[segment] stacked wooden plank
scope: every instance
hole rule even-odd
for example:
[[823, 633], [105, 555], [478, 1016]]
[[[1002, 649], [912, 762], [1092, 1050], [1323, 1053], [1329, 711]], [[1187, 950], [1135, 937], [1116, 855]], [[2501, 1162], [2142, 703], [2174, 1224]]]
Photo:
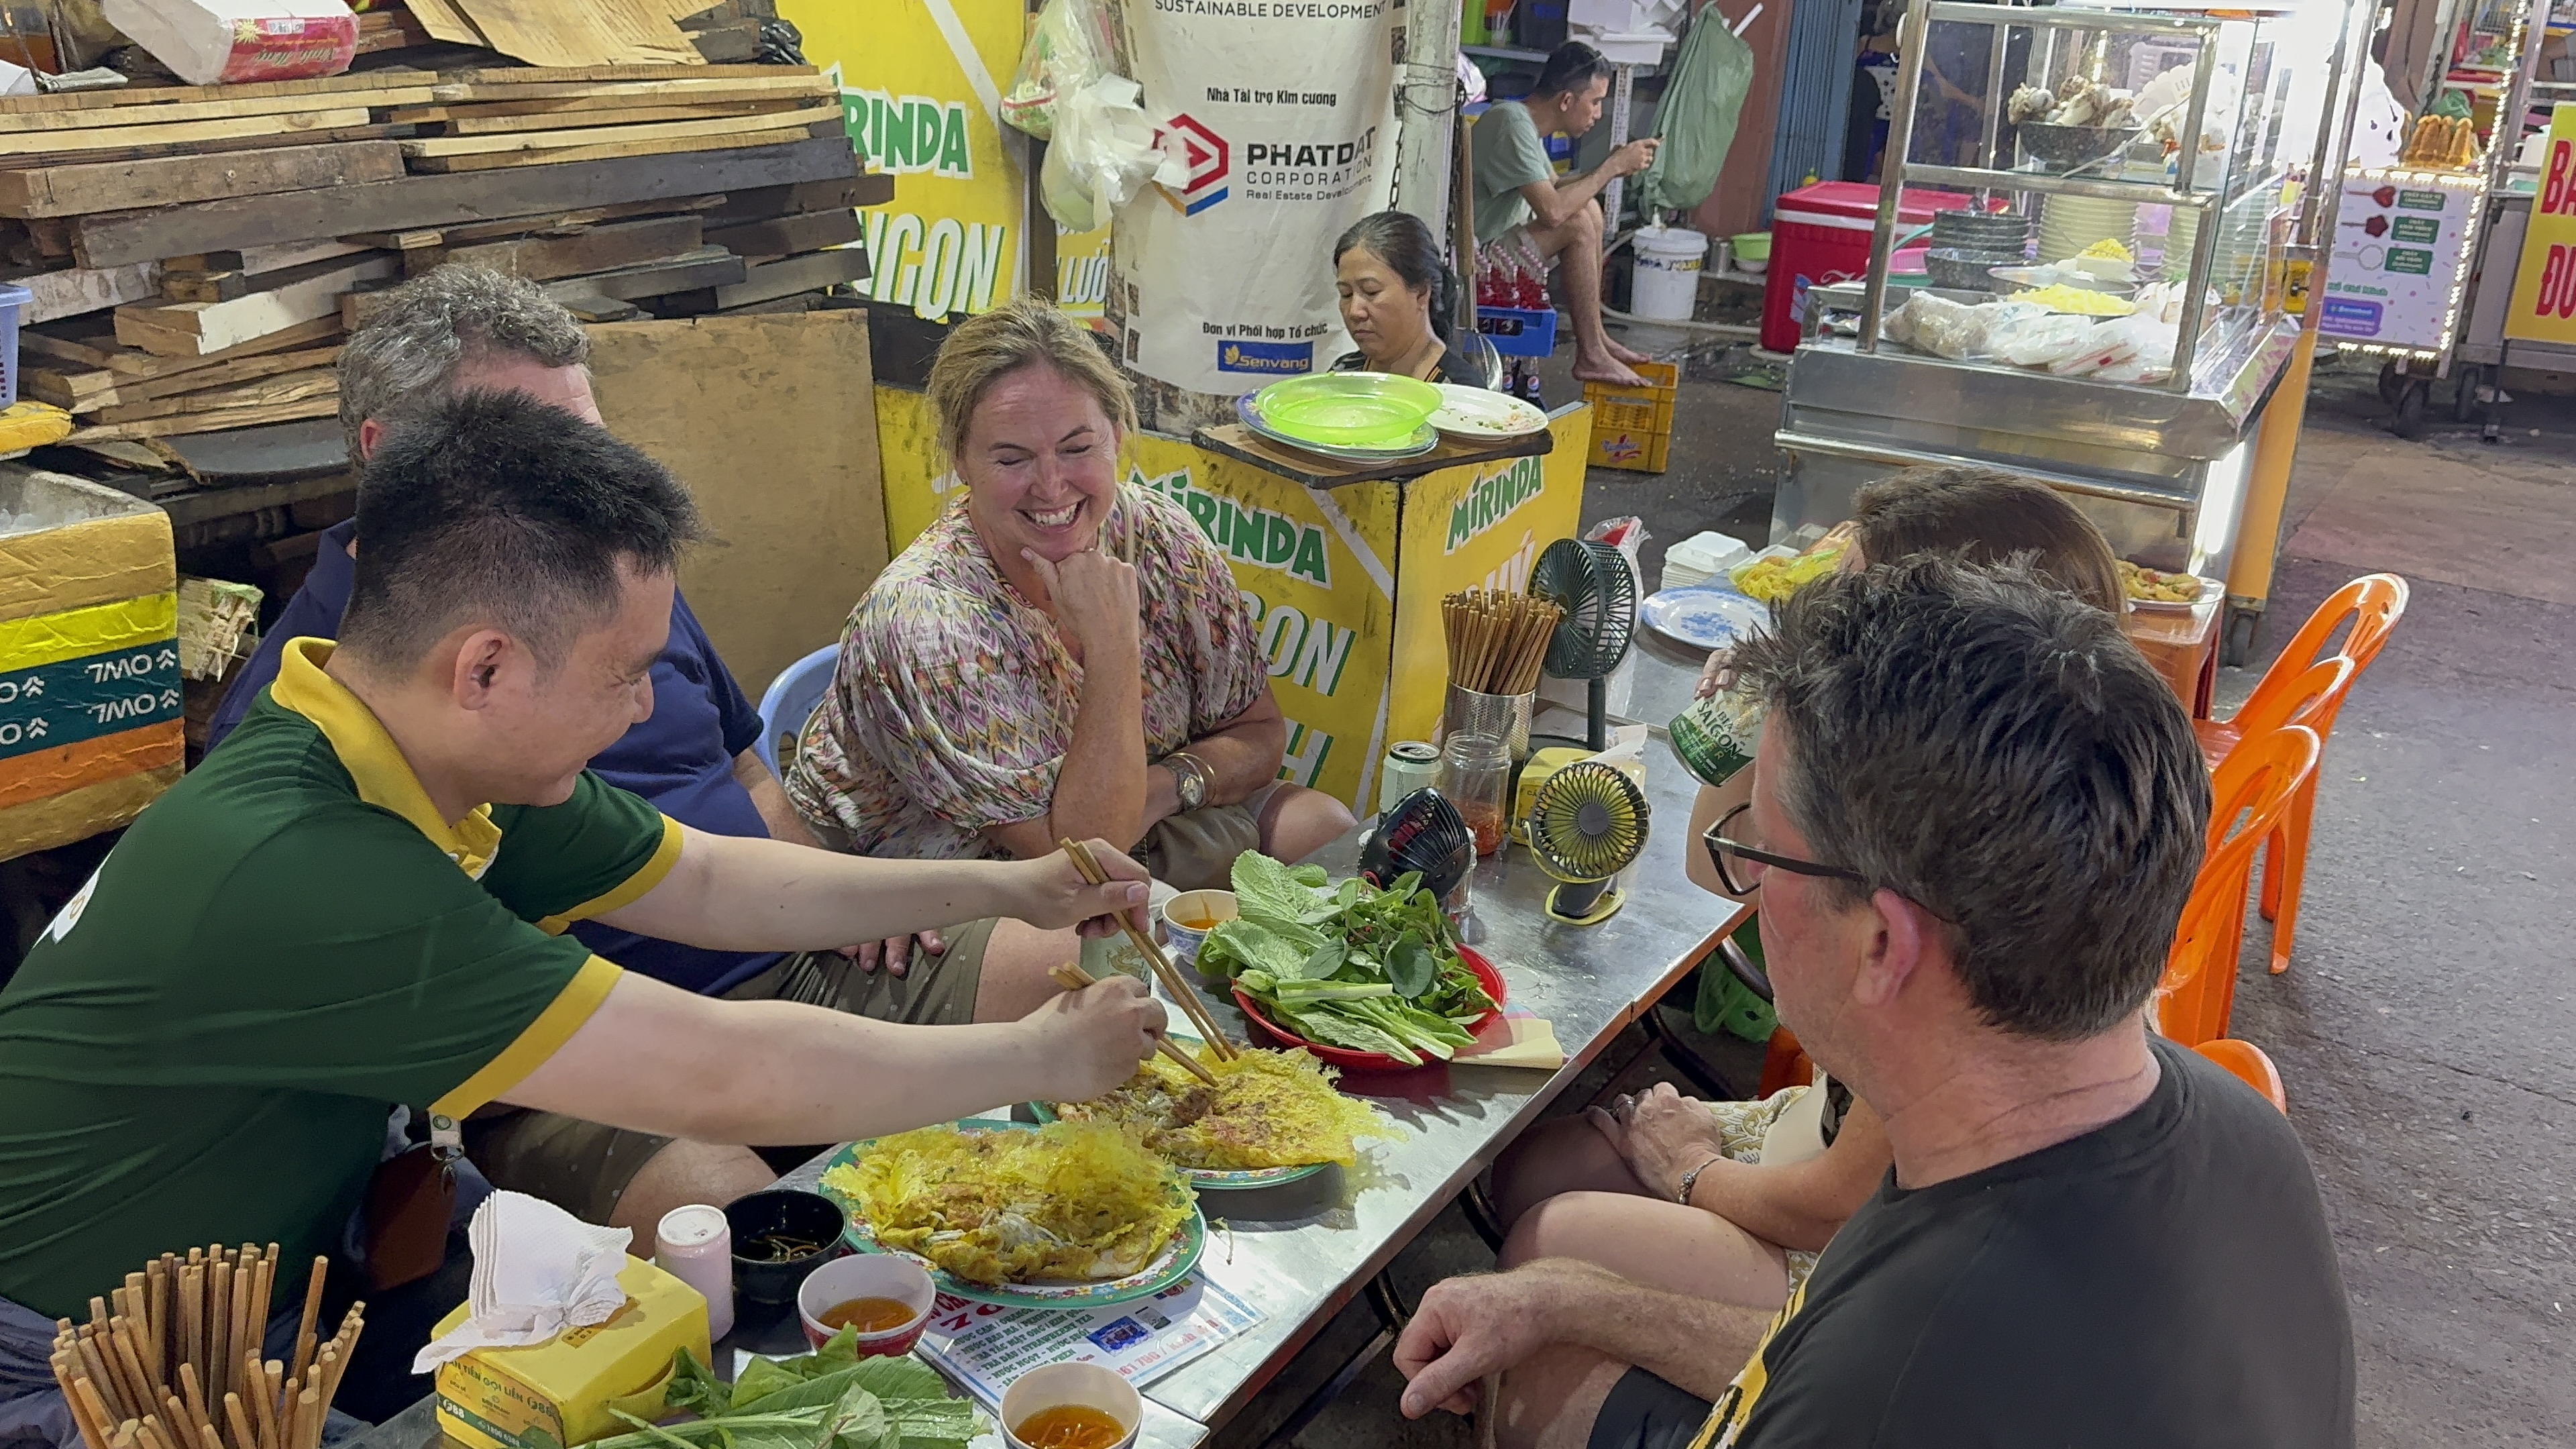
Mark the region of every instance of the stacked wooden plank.
[[533, 278], [589, 320], [799, 307], [868, 274], [852, 207], [890, 200], [890, 178], [859, 175], [831, 82], [806, 67], [694, 64], [376, 72], [314, 81], [0, 99], [0, 258], [37, 299], [22, 320], [22, 390], [77, 414], [73, 445], [103, 447], [332, 416], [336, 346], [386, 289], [447, 261]]

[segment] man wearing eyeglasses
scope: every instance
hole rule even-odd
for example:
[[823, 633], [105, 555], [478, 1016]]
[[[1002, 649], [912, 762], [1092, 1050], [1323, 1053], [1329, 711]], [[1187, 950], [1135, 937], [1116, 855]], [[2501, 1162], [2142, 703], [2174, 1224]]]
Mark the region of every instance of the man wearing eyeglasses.
[[1726, 886], [1758, 895], [1778, 1012], [1822, 1069], [1849, 1086], [1881, 1122], [1894, 1166], [1768, 1323], [1742, 1304], [1657, 1281], [1651, 1241], [1624, 1245], [1638, 1270], [1545, 1256], [1435, 1286], [1397, 1344], [1407, 1416], [1487, 1405], [1501, 1444], [1619, 1449], [1773, 1449], [1796, 1445], [2351, 1446], [2354, 1369], [2348, 1311], [2310, 1164], [2282, 1114], [2220, 1069], [2149, 1034], [2143, 1017], [2204, 849], [2208, 780], [2180, 705], [2106, 615], [2046, 589], [2025, 572], [1925, 557], [1810, 584], [1783, 608], [1775, 631], [1738, 649], [1737, 671], [1769, 711], [1749, 806], [1707, 833]]

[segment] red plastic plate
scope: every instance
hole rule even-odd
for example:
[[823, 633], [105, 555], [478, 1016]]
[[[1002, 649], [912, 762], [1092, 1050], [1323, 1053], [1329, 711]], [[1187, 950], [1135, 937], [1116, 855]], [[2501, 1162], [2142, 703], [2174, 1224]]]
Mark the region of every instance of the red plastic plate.
[[[1352, 1050], [1313, 1043], [1269, 1021], [1246, 992], [1236, 986], [1232, 994], [1240, 1010], [1260, 1033], [1283, 1046], [1303, 1048], [1322, 1062], [1350, 1071], [1399, 1071], [1414, 1070], [1399, 1060], [1381, 1053]], [[1502, 1014], [1501, 1008], [1506, 999], [1506, 984], [1492, 963], [1472, 948], [1459, 947], [1459, 956], [1497, 1006], [1469, 1026], [1470, 1033], [1479, 1032]]]

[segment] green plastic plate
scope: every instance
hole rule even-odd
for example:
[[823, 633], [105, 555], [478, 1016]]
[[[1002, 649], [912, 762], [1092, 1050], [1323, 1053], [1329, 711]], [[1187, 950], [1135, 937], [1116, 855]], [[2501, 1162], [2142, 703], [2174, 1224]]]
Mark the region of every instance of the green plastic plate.
[[1445, 400], [1434, 385], [1399, 375], [1367, 372], [1316, 373], [1271, 384], [1256, 393], [1253, 402], [1265, 424], [1289, 439], [1345, 447], [1371, 448], [1397, 446], [1414, 436]]

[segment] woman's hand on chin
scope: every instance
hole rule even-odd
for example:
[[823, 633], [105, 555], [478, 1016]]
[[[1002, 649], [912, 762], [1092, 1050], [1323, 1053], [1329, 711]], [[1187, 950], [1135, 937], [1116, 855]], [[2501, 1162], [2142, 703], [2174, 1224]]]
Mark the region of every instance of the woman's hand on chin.
[[1113, 652], [1132, 656], [1138, 647], [1142, 611], [1135, 567], [1095, 548], [1071, 555], [1060, 562], [1048, 560], [1033, 550], [1023, 550], [1023, 556], [1043, 581], [1059, 626], [1072, 636], [1087, 662]]

